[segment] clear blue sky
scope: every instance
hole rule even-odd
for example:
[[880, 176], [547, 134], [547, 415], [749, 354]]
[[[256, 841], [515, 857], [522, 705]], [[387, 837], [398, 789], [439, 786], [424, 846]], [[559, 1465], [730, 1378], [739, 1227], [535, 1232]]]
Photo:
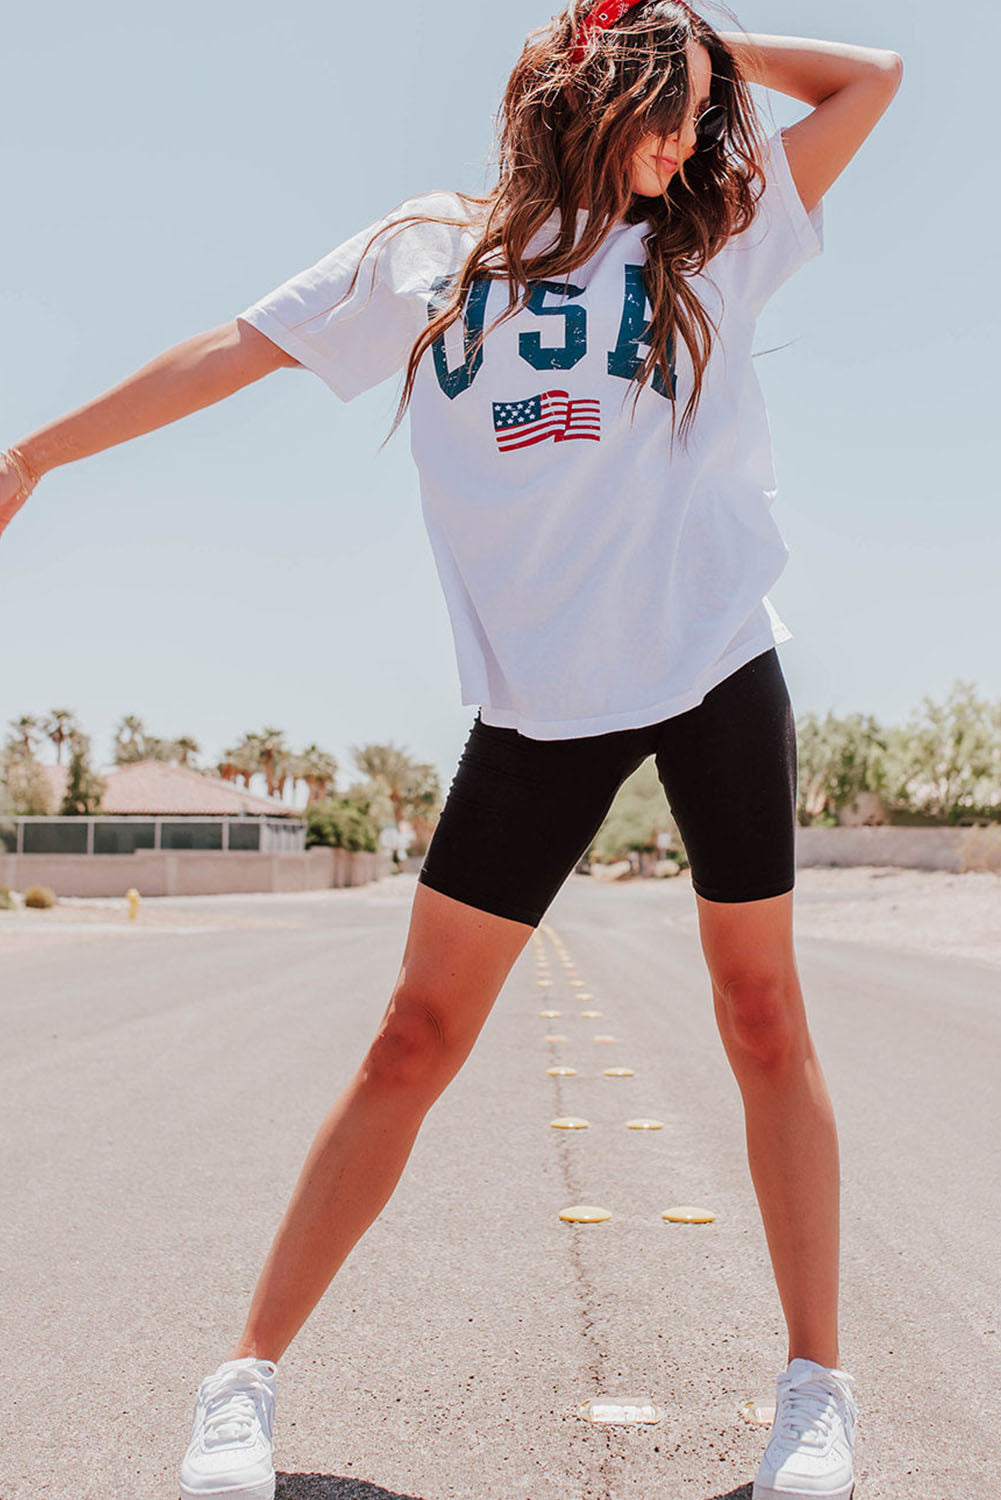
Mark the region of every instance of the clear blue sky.
[[[13, 10], [3, 23], [0, 448], [99, 394], [170, 346], [228, 318], [410, 195], [434, 188], [488, 188], [494, 111], [525, 35], [558, 8], [527, 3], [350, 6], [178, 1], [158, 9], [104, 0], [82, 7], [65, 1]], [[929, 0], [765, 0], [736, 9], [746, 31], [827, 38], [899, 50], [905, 78], [891, 109], [826, 199], [826, 250], [779, 291], [759, 325], [758, 349], [793, 342], [757, 363], [770, 411], [779, 486], [775, 514], [793, 554], [771, 598], [795, 636], [780, 651], [796, 710], [869, 711], [892, 723], [963, 676], [992, 698], [1001, 694], [998, 618], [999, 496], [996, 126], [998, 10], [983, 2], [947, 12]], [[104, 759], [117, 717], [138, 712], [157, 735], [193, 734], [212, 757], [243, 731], [277, 723], [297, 747], [315, 739], [338, 756], [347, 786], [350, 743], [393, 740], [437, 765], [446, 788], [476, 708], [461, 706], [448, 621], [422, 524], [407, 423], [380, 454], [396, 400], [393, 380], [344, 405], [310, 372], [283, 369], [215, 407], [49, 475], [0, 542], [0, 719], [59, 706], [77, 710]], [[766, 122], [788, 124], [806, 112], [799, 103], [757, 89]]]

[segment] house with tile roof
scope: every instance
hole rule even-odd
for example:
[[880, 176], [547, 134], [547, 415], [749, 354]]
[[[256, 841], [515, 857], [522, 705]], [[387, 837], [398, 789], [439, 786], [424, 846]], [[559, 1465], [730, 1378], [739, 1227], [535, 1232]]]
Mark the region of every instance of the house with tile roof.
[[[233, 783], [191, 768], [155, 760], [146, 760], [119, 765], [104, 773], [106, 785], [100, 811], [102, 815], [159, 816], [259, 816], [296, 818], [301, 815], [288, 804], [272, 798], [257, 796]], [[55, 806], [60, 806], [66, 790], [67, 768], [58, 764], [43, 767], [51, 785]]]

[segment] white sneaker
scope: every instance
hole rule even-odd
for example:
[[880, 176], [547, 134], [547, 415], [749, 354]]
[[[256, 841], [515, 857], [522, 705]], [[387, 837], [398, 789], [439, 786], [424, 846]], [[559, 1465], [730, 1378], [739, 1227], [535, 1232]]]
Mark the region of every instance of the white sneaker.
[[770, 1435], [752, 1490], [752, 1500], [850, 1500], [854, 1489], [854, 1445], [857, 1415], [851, 1387], [855, 1378], [845, 1372], [798, 1356], [790, 1361], [786, 1371], [777, 1377], [776, 1413]]
[[276, 1363], [249, 1356], [225, 1362], [201, 1382], [196, 1400], [192, 1436], [181, 1466], [180, 1491], [184, 1500], [273, 1500], [276, 1482], [272, 1459], [272, 1434], [274, 1414]]

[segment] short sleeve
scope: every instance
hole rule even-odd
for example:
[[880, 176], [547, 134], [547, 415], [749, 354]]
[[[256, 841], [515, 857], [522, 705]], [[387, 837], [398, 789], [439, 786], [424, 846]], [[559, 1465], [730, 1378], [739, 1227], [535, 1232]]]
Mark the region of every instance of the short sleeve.
[[415, 223], [389, 228], [412, 212], [455, 213], [455, 196], [437, 192], [409, 199], [329, 252], [314, 265], [296, 274], [237, 315], [323, 379], [339, 398], [347, 402], [404, 368], [412, 346], [427, 321], [426, 296], [437, 267], [447, 261], [457, 233], [455, 227]]
[[823, 197], [808, 215], [799, 195], [786, 153], [780, 128], [767, 138], [767, 150], [763, 163], [766, 181], [752, 224], [729, 242], [722, 253], [728, 261], [730, 289], [757, 315], [772, 295], [801, 267], [823, 251], [824, 203]]

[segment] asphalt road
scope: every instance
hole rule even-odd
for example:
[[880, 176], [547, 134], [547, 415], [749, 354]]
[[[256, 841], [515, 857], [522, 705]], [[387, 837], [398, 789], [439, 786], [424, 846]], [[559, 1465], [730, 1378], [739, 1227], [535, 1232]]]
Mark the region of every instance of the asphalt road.
[[[517, 963], [464, 1070], [428, 1114], [397, 1192], [353, 1252], [279, 1365], [275, 1452], [279, 1500], [745, 1500], [767, 1431], [742, 1415], [744, 1401], [773, 1402], [786, 1336], [746, 1160], [740, 1097], [719, 1041], [692, 919], [694, 898], [684, 881], [601, 886], [574, 875], [551, 906], [544, 935], [554, 986], [539, 988], [531, 942]], [[367, 888], [294, 896], [149, 903], [139, 922], [0, 929], [4, 1172], [0, 1241], [0, 1500], [174, 1500], [198, 1382], [233, 1346], [267, 1249], [318, 1123], [363, 1056], [397, 973], [415, 880], [403, 875]], [[856, 1500], [997, 1500], [1001, 1492], [1001, 1309], [999, 1305], [1001, 970], [805, 938], [797, 946], [811, 1026], [837, 1113], [842, 1159], [842, 1363], [853, 1375], [860, 1416]], [[664, 1409], [657, 1425], [601, 1428], [580, 1418], [579, 1404], [596, 1395], [646, 1396]], [[579, 1019], [551, 934], [566, 944], [603, 1018]], [[705, 1204], [717, 1214], [711, 1225], [666, 1224], [660, 1212], [671, 1203]], [[558, 1211], [580, 1201], [610, 1208], [609, 1222], [571, 1226]], [[548, 1121], [568, 1112], [590, 1119], [589, 1130], [555, 1131]], [[659, 1132], [624, 1128], [638, 1114], [663, 1120]], [[575, 1079], [547, 1075], [555, 1061], [578, 1067]], [[636, 1069], [631, 1079], [601, 1076], [618, 1064]], [[538, 1016], [547, 1005], [566, 1012], [557, 1023]], [[553, 1024], [572, 1040], [544, 1042]]]

